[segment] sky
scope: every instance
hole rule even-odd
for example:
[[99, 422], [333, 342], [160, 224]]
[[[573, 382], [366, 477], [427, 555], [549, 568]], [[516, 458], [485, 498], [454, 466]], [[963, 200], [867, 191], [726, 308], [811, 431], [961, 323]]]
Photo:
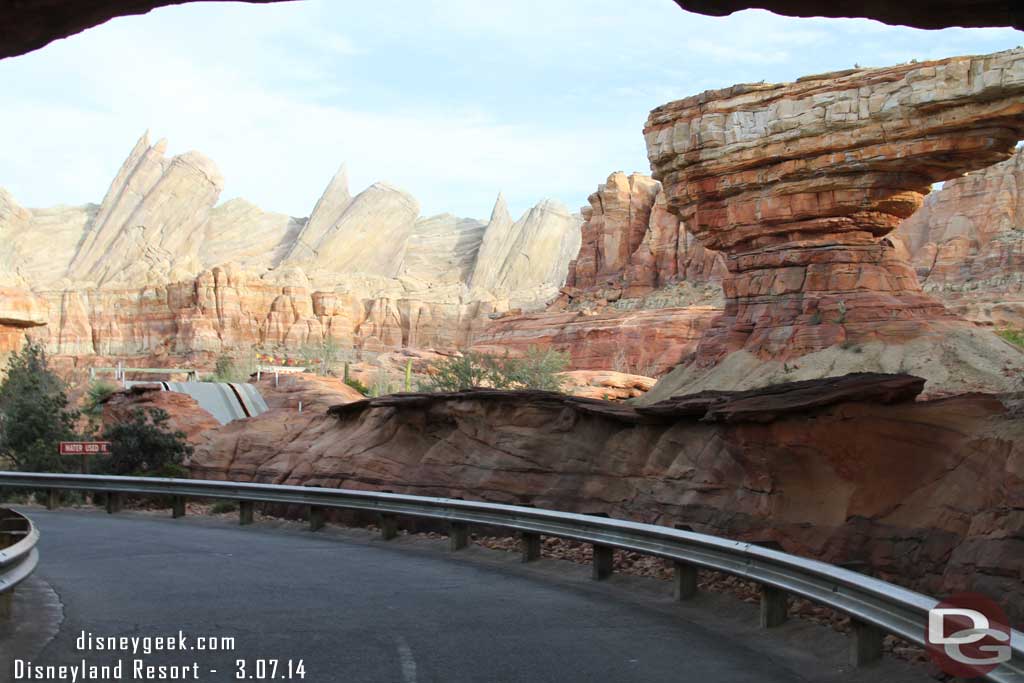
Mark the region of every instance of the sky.
[[136, 140], [148, 128], [152, 141], [167, 137], [171, 155], [197, 149], [216, 162], [227, 182], [220, 201], [241, 196], [268, 210], [306, 217], [341, 162], [347, 162], [353, 192], [384, 180], [415, 195], [425, 216], [445, 212], [486, 219], [500, 190], [516, 216], [548, 196], [576, 211], [614, 170], [650, 173], [641, 131], [651, 108], [705, 90], [746, 82], [781, 82], [824, 71], [997, 51], [1024, 44], [1024, 33], [1008, 29], [952, 29], [929, 31], [887, 26], [870, 20], [782, 18], [757, 9], [718, 19], [684, 12], [671, 0], [520, 0], [502, 3], [477, 0], [394, 0], [378, 3], [305, 0], [267, 5], [207, 2], [158, 9], [143, 16], [119, 18], [31, 53], [0, 62], [0, 183], [25, 207], [98, 203]]

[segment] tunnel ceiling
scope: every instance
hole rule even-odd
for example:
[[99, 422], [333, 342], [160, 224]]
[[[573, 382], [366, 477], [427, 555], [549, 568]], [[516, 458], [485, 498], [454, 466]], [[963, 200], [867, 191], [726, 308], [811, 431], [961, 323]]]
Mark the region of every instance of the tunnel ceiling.
[[764, 9], [782, 15], [804, 17], [861, 17], [875, 19], [885, 23], [927, 29], [938, 29], [956, 26], [967, 27], [1013, 27], [1024, 30], [1024, 2], [1017, 0], [835, 0], [826, 3], [816, 0], [674, 0], [684, 10], [715, 16], [722, 16], [746, 9]]
[[[833, 0], [826, 4], [814, 0], [674, 0], [684, 10], [715, 16], [723, 16], [742, 9], [759, 8], [790, 16], [864, 17], [876, 19], [886, 23], [933, 29], [955, 26], [973, 27], [994, 26], [1011, 26], [1024, 30], [1024, 3], [1019, 0]], [[38, 49], [57, 39], [69, 36], [122, 15], [142, 14], [158, 7], [211, 0], [0, 0], [0, 58], [11, 57]], [[277, 2], [289, 0], [233, 0], [254, 3]]]
[[[26, 53], [40, 48], [57, 39], [66, 37], [105, 22], [117, 16], [143, 14], [159, 7], [203, 0], [0, 0], [0, 59]], [[234, 0], [253, 3], [276, 2], [283, 0]]]

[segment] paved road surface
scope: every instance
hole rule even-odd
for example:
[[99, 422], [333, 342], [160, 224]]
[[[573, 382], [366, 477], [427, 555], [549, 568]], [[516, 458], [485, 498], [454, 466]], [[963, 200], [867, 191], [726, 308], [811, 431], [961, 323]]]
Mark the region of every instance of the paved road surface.
[[[124, 661], [124, 679], [130, 681], [134, 658], [151, 665], [198, 665], [200, 681], [236, 681], [235, 659], [247, 659], [246, 675], [256, 672], [256, 659], [279, 659], [279, 677], [290, 660], [303, 662], [307, 681], [335, 683], [513, 682], [692, 681], [726, 683], [806, 680], [779, 664], [670, 613], [642, 609], [614, 597], [615, 590], [571, 590], [515, 570], [369, 541], [257, 525], [243, 528], [201, 520], [173, 520], [129, 514], [114, 517], [90, 512], [32, 510], [31, 515], [42, 532], [40, 576], [51, 584], [63, 603], [65, 618], [58, 635], [33, 662], [42, 665], [79, 663], [83, 655], [91, 665]], [[79, 652], [75, 641], [83, 630], [97, 636], [155, 636], [179, 633], [189, 636], [234, 636], [236, 648], [227, 654], [192, 651], [146, 654]]]

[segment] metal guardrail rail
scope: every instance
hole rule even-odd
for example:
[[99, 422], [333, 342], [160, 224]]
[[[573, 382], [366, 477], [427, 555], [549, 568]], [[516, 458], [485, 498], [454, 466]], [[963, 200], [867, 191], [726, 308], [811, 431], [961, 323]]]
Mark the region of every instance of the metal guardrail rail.
[[[593, 578], [602, 580], [612, 573], [613, 548], [665, 558], [674, 561], [674, 596], [682, 601], [696, 594], [697, 569], [715, 570], [750, 580], [762, 585], [761, 626], [769, 628], [785, 622], [787, 595], [800, 596], [851, 616], [851, 663], [860, 666], [881, 658], [883, 637], [889, 633], [924, 647], [929, 610], [937, 605], [938, 600], [847, 569], [743, 542], [649, 524], [534, 508], [460, 500], [351, 490], [222, 481], [0, 472], [0, 486], [50, 490], [49, 507], [56, 507], [58, 490], [75, 490], [107, 493], [107, 512], [118, 512], [123, 494], [172, 495], [174, 517], [184, 516], [186, 497], [238, 500], [241, 525], [253, 522], [253, 502], [308, 505], [310, 528], [316, 530], [323, 526], [323, 510], [333, 508], [379, 513], [382, 534], [387, 540], [396, 536], [398, 515], [449, 522], [449, 547], [455, 551], [468, 545], [468, 527], [472, 524], [520, 531], [523, 562], [539, 559], [542, 535], [570, 539], [594, 545]], [[997, 683], [1024, 683], [1024, 633], [1014, 630], [1011, 635], [1012, 659], [985, 677]], [[38, 534], [33, 531], [19, 552], [32, 554], [26, 566], [30, 572], [35, 563], [34, 544]]]
[[32, 573], [39, 561], [36, 545], [39, 539], [39, 532], [28, 518], [14, 511], [0, 508], [0, 620], [9, 617], [12, 610], [14, 588]]

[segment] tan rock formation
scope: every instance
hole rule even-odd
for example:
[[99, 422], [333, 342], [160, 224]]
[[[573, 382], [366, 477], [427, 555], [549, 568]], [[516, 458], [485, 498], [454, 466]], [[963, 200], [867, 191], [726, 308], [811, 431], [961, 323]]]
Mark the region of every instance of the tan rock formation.
[[580, 244], [579, 217], [570, 213], [563, 205], [553, 200], [544, 200], [531, 209], [515, 223], [511, 223], [503, 197], [499, 196], [483, 238], [470, 283], [472, 287], [512, 297], [514, 305], [524, 302], [535, 303], [555, 293], [567, 275], [569, 259], [578, 252]]
[[[377, 183], [356, 196], [340, 214], [339, 219], [325, 231], [317, 241], [314, 235], [306, 235], [305, 229], [299, 236], [300, 243], [312, 245], [313, 256], [305, 258], [293, 256], [288, 259], [288, 263], [303, 266], [311, 276], [318, 280], [328, 281], [339, 273], [362, 273], [393, 278], [400, 273], [407, 243], [419, 212], [418, 202], [410, 195], [385, 183]], [[311, 220], [312, 229], [319, 229], [319, 223]]]
[[301, 219], [278, 213], [265, 212], [247, 200], [234, 198], [210, 210], [204, 238], [199, 246], [198, 257], [200, 266], [205, 269], [233, 262], [249, 268], [267, 269], [278, 266], [288, 254], [306, 223]]
[[563, 391], [571, 396], [602, 400], [624, 400], [639, 397], [652, 388], [656, 382], [654, 378], [633, 374], [603, 370], [579, 370], [559, 373], [564, 380]]
[[969, 319], [998, 327], [1024, 329], [1024, 152], [1019, 148], [1011, 159], [965, 176], [947, 181], [941, 189], [926, 198], [922, 209], [902, 223], [895, 235], [902, 239], [925, 291], [941, 299], [948, 308]]
[[[0, 238], [12, 247], [0, 255], [0, 285], [36, 293], [48, 322], [38, 333], [48, 340], [51, 352], [76, 356], [238, 351], [257, 346], [295, 348], [329, 339], [369, 352], [420, 346], [451, 349], [465, 347], [491, 314], [517, 306], [540, 307], [558, 291], [577, 238], [579, 220], [551, 202], [542, 202], [517, 222], [496, 210], [490, 229], [493, 259], [479, 258], [487, 228], [482, 222], [444, 214], [420, 219], [414, 198], [382, 182], [351, 198], [344, 165], [332, 179], [308, 219], [267, 212], [240, 198], [214, 206], [222, 182], [212, 162], [193, 152], [166, 160], [164, 140], [152, 146], [144, 134], [124, 162], [101, 205], [26, 210], [0, 189]], [[17, 347], [23, 333], [5, 333], [6, 347]], [[470, 285], [473, 279], [490, 281], [495, 290]]]
[[168, 160], [164, 158], [166, 140], [150, 146], [145, 134], [138, 142], [112, 183], [69, 267], [68, 273], [73, 279], [93, 281], [101, 286], [109, 284], [163, 283], [174, 277], [176, 268], [184, 268], [189, 275], [197, 270], [198, 250], [204, 236], [207, 219], [222, 190], [223, 179], [213, 162], [196, 152], [188, 152]]
[[969, 589], [1002, 596], [1015, 615], [1024, 615], [1024, 591], [1018, 577], [1022, 559], [1021, 543], [1007, 530], [1017, 528], [1024, 485], [1024, 422], [992, 396], [970, 396], [934, 401], [913, 401], [924, 381], [905, 377], [852, 376], [738, 394], [718, 393], [643, 408], [540, 393], [477, 392], [439, 396], [394, 396], [332, 408], [333, 415], [261, 417], [225, 426], [191, 461], [195, 477], [353, 488], [528, 505], [669, 525], [684, 524], [696, 530], [749, 541], [779, 543], [784, 550], [836, 563], [865, 562], [876, 575], [934, 595]]
[[666, 207], [660, 183], [642, 174], [615, 172], [589, 198], [590, 206], [584, 208], [580, 247], [576, 259], [570, 262], [565, 287], [545, 312], [512, 312], [496, 319], [474, 338], [475, 349], [490, 353], [524, 353], [530, 346], [551, 347], [570, 353], [572, 368], [616, 370], [656, 376], [666, 373], [693, 353], [701, 334], [720, 311], [719, 287], [705, 287], [705, 283], [718, 281], [726, 271], [721, 256], [698, 245]]
[[[878, 69], [865, 69], [808, 77], [794, 83], [742, 85], [705, 93], [654, 109], [645, 130], [651, 165], [663, 183], [669, 207], [704, 246], [725, 253], [729, 274], [723, 283], [727, 307], [721, 320], [705, 335], [693, 364], [674, 373], [644, 400], [702, 388], [741, 388], [769, 378], [760, 361], [782, 364], [811, 354], [880, 346], [882, 355], [914, 362], [922, 350], [918, 344], [909, 355], [911, 340], [930, 338], [925, 355], [941, 359], [926, 375], [931, 393], [979, 387], [1010, 388], [1009, 374], [1024, 366], [1024, 356], [991, 335], [970, 328], [921, 291], [914, 272], [885, 237], [919, 207], [931, 184], [1007, 159], [1024, 130], [1024, 49], [980, 57], [967, 57]], [[847, 364], [832, 356], [826, 362], [805, 364], [803, 370], [831, 374]], [[978, 371], [971, 377], [954, 378], [947, 369], [961, 365]], [[972, 356], [977, 352], [990, 359], [984, 369]], [[743, 362], [724, 362], [735, 353], [743, 354]]]

